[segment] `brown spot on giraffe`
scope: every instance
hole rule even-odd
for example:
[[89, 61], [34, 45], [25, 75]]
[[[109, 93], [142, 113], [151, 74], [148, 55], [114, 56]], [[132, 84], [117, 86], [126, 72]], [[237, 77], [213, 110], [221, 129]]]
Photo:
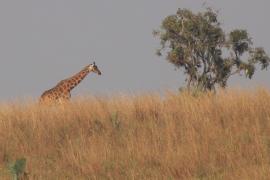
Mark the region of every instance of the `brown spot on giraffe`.
[[54, 87], [50, 89], [45, 91], [41, 96], [40, 98], [40, 102], [59, 102], [68, 101], [71, 97], [71, 90], [75, 87], [91, 72], [98, 73], [96, 74], [101, 75], [101, 73], [95, 63], [88, 65], [85, 67], [79, 72], [71, 77], [61, 81]]

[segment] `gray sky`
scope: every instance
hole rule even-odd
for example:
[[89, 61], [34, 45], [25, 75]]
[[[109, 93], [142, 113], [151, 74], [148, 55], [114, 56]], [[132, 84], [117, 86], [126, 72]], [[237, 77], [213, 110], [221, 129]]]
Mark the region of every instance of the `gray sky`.
[[[159, 45], [159, 41], [152, 36], [152, 31], [158, 28], [163, 18], [168, 15], [175, 13], [178, 7], [191, 9], [195, 11], [201, 10], [204, 1], [196, 0], [116, 0], [110, 1], [98, 0], [0, 0], [0, 63], [0, 79], [1, 85], [0, 100], [12, 99], [19, 97], [38, 97], [43, 91], [52, 87], [59, 81], [72, 75], [80, 70], [94, 59], [102, 72], [102, 76], [91, 74], [73, 91], [73, 95], [89, 93], [97, 94], [121, 92], [133, 92], [162, 91], [168, 89], [175, 90], [184, 83], [184, 77], [162, 58], [155, 56], [155, 50]], [[270, 16], [270, 0], [237, 0], [212, 1], [208, 0], [208, 5], [220, 10], [220, 19], [225, 29], [242, 28], [247, 29], [254, 41], [254, 45], [263, 46], [270, 55], [270, 26], [268, 20]], [[256, 73], [252, 81], [242, 78], [233, 78], [229, 83], [231, 87], [252, 87], [259, 85], [270, 86], [269, 76], [270, 71]]]

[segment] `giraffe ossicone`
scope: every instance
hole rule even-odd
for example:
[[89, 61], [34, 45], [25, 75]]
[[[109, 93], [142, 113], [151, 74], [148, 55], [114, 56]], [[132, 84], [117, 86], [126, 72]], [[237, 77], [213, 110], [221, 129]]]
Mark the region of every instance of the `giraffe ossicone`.
[[101, 75], [101, 72], [95, 63], [94, 61], [93, 63], [88, 65], [81, 70], [81, 71], [74, 75], [69, 78], [62, 80], [54, 87], [44, 92], [43, 93], [40, 98], [40, 102], [64, 102], [68, 101], [71, 97], [71, 90], [77, 86], [90, 72], [98, 73], [96, 74]]

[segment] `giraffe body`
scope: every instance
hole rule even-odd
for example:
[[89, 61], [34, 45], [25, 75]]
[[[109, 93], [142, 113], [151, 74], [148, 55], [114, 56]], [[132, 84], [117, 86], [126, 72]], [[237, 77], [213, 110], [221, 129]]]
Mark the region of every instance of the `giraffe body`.
[[95, 63], [89, 65], [84, 68], [78, 73], [71, 77], [61, 81], [54, 87], [50, 89], [45, 91], [41, 96], [40, 101], [43, 102], [64, 102], [68, 101], [71, 97], [71, 90], [77, 86], [90, 72], [93, 72], [98, 74], [101, 75], [101, 73], [97, 66], [96, 67]]

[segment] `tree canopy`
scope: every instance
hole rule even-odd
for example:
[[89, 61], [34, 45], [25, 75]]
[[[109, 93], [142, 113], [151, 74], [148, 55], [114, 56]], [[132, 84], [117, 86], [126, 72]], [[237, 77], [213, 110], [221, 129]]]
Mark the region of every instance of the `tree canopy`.
[[175, 66], [184, 70], [186, 77], [187, 88], [198, 88], [201, 90], [213, 90], [217, 86], [226, 87], [228, 79], [233, 75], [244, 73], [246, 77], [251, 79], [255, 72], [256, 68], [260, 66], [262, 70], [266, 69], [269, 65], [270, 59], [262, 47], [253, 47], [252, 39], [246, 30], [236, 29], [228, 33], [224, 32], [218, 19], [218, 12], [208, 7], [204, 12], [194, 13], [187, 9], [180, 9], [173, 15], [167, 16], [163, 21], [160, 29], [153, 33], [160, 38], [161, 47], [157, 52], [158, 55], [166, 54], [166, 59]]

